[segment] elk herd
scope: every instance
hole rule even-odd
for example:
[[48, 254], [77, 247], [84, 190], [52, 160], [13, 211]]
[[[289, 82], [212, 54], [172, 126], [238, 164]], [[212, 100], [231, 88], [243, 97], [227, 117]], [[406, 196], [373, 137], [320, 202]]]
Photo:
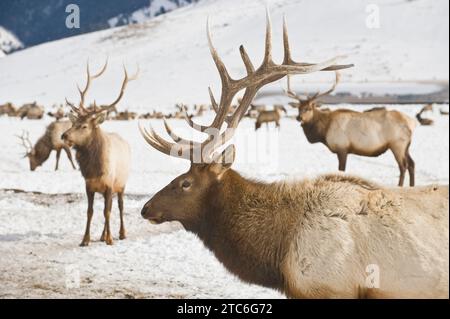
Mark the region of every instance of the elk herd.
[[[379, 185], [363, 178], [340, 174], [326, 175], [311, 179], [267, 183], [246, 178], [231, 168], [238, 151], [230, 141], [244, 117], [254, 119], [256, 131], [264, 124], [274, 123], [279, 130], [281, 118], [288, 113], [284, 105], [274, 105], [272, 109], [253, 103], [259, 89], [278, 80], [286, 79], [285, 93], [308, 142], [324, 144], [338, 158], [338, 170], [345, 171], [348, 154], [376, 157], [389, 150], [393, 153], [400, 171], [398, 186], [404, 186], [405, 172], [409, 172], [409, 186], [415, 186], [415, 163], [409, 151], [417, 121], [403, 113], [378, 107], [361, 112], [340, 108], [331, 110], [322, 106], [320, 99], [334, 91], [340, 80], [340, 72], [349, 72], [353, 64], [337, 64], [342, 57], [335, 57], [320, 63], [297, 62], [292, 58], [286, 21], [283, 25], [283, 60], [279, 65], [272, 59], [272, 26], [268, 13], [263, 60], [257, 68], [242, 45], [239, 50], [246, 73], [241, 79], [232, 78], [213, 43], [208, 22], [207, 37], [210, 52], [221, 81], [221, 94], [218, 100], [209, 88], [210, 105], [195, 105], [193, 115], [189, 115], [186, 105], [178, 104], [174, 113], [166, 114], [156, 111], [140, 115], [129, 111], [118, 112], [116, 107], [124, 95], [128, 83], [138, 78], [139, 68], [132, 77], [124, 68], [124, 77], [118, 97], [109, 105], [86, 105], [86, 95], [93, 81], [106, 72], [108, 60], [97, 74], [92, 75], [88, 63], [85, 89], [79, 89], [80, 101], [78, 105], [65, 100], [71, 111], [66, 115], [62, 107], [49, 114], [57, 119], [47, 127], [44, 135], [33, 146], [26, 131], [18, 136], [33, 171], [48, 158], [52, 150], [56, 151], [56, 170], [62, 149], [75, 169], [70, 148], [76, 151], [75, 157], [85, 182], [87, 201], [87, 222], [81, 246], [89, 245], [95, 192], [104, 196], [104, 227], [100, 239], [109, 245], [114, 244], [110, 225], [113, 194], [117, 194], [120, 217], [119, 239], [126, 239], [124, 220], [124, 194], [130, 170], [131, 147], [119, 134], [106, 132], [100, 127], [105, 120], [161, 119], [172, 142], [162, 137], [151, 127], [139, 126], [143, 138], [155, 151], [190, 161], [190, 168], [155, 194], [142, 208], [141, 216], [154, 224], [172, 221], [179, 221], [186, 230], [195, 233], [229, 271], [244, 281], [276, 289], [293, 298], [448, 298], [448, 186], [433, 185], [401, 188]], [[310, 95], [294, 92], [290, 84], [290, 77], [328, 71], [336, 78], [330, 89]], [[184, 119], [190, 127], [204, 134], [203, 142], [188, 140], [175, 134], [166, 118]], [[17, 110], [10, 104], [0, 106], [0, 114], [32, 119], [44, 116], [44, 111], [34, 103]], [[379, 287], [367, 287], [367, 266], [375, 263], [382, 275]], [[209, 125], [199, 125], [195, 119], [210, 111], [216, 114]], [[425, 125], [422, 116], [431, 106], [418, 113], [419, 124]]]

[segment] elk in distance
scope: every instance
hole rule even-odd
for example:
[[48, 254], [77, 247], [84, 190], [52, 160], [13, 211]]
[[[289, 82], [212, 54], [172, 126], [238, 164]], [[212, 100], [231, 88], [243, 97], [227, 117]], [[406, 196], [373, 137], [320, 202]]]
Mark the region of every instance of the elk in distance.
[[55, 171], [58, 170], [61, 151], [64, 150], [74, 170], [76, 168], [73, 161], [72, 154], [69, 145], [64, 142], [61, 138], [61, 135], [71, 127], [71, 121], [54, 121], [48, 125], [43, 136], [40, 137], [34, 146], [32, 144], [29, 138], [29, 132], [24, 132], [19, 137], [22, 145], [25, 149], [25, 155], [23, 156], [29, 159], [30, 170], [33, 171], [44, 163], [49, 157], [52, 151], [56, 151], [56, 160]]
[[8, 102], [8, 103], [1, 105], [0, 106], [0, 116], [5, 115], [11, 117], [15, 116], [17, 111], [16, 110], [13, 104]]
[[280, 120], [283, 112], [287, 113], [285, 108], [281, 105], [275, 105], [273, 110], [265, 110], [259, 111], [259, 113], [256, 119], [255, 126], [255, 131], [259, 129], [262, 125], [264, 123], [266, 123], [267, 127], [269, 127], [269, 123], [274, 122], [277, 128], [280, 128]]
[[27, 104], [24, 105], [17, 110], [16, 115], [22, 119], [26, 118], [29, 119], [35, 120], [40, 119], [42, 119], [44, 115], [44, 107], [40, 106], [36, 104], [38, 103], [34, 102], [33, 103]]
[[431, 119], [422, 117], [422, 114], [427, 111], [433, 111], [433, 107], [432, 104], [427, 104], [429, 105], [425, 105], [416, 115], [416, 118], [421, 125], [424, 126], [428, 126], [433, 125], [434, 121]]
[[76, 158], [79, 164], [81, 172], [85, 180], [86, 190], [88, 202], [86, 230], [80, 246], [87, 246], [90, 241], [90, 226], [93, 213], [94, 196], [96, 192], [102, 194], [104, 198], [104, 212], [105, 224], [100, 240], [109, 245], [113, 245], [113, 239], [110, 228], [110, 217], [112, 206], [112, 197], [114, 193], [118, 193], [118, 205], [120, 213], [120, 228], [119, 239], [126, 239], [126, 233], [124, 223], [124, 213], [123, 200], [125, 188], [129, 173], [130, 163], [130, 146], [118, 134], [105, 132], [99, 127], [105, 119], [109, 110], [115, 108], [123, 96], [128, 82], [136, 79], [138, 72], [133, 76], [129, 77], [126, 69], [120, 92], [116, 100], [110, 105], [99, 107], [94, 106], [90, 111], [84, 105], [86, 93], [90, 87], [91, 81], [102, 75], [107, 67], [107, 62], [97, 75], [91, 75], [88, 63], [86, 85], [83, 90], [79, 89], [81, 100], [78, 107], [67, 101], [73, 112], [69, 116], [73, 126], [61, 136], [64, 141], [76, 149]]
[[298, 109], [298, 118], [309, 143], [322, 143], [327, 146], [330, 151], [338, 155], [339, 171], [345, 171], [348, 153], [362, 156], [377, 157], [390, 149], [394, 155], [399, 167], [400, 173], [398, 185], [403, 187], [406, 169], [408, 170], [410, 186], [415, 186], [415, 164], [409, 152], [413, 131], [416, 125], [413, 119], [398, 111], [392, 110], [387, 110], [383, 107], [379, 107], [363, 112], [359, 112], [347, 109], [327, 110], [321, 110], [317, 99], [333, 92], [339, 81], [339, 73], [336, 72], [335, 82], [331, 88], [325, 92], [315, 94], [311, 96], [299, 96], [290, 89], [289, 79], [287, 94], [298, 102], [288, 103], [293, 107]]
[[[192, 162], [189, 171], [177, 177], [145, 204], [141, 213], [144, 218], [155, 224], [170, 221], [179, 221], [189, 231], [194, 232], [225, 266], [229, 270], [245, 281], [281, 290], [290, 297], [309, 298], [345, 297], [349, 298], [364, 297], [435, 297], [448, 298], [448, 187], [384, 188], [362, 179], [341, 175], [333, 175], [295, 182], [265, 183], [247, 179], [231, 168], [235, 155], [234, 144], [226, 146], [258, 90], [265, 85], [280, 79], [289, 74], [303, 74], [347, 68], [352, 65], [334, 65], [338, 57], [319, 64], [293, 62], [289, 48], [287, 28], [284, 23], [284, 59], [281, 65], [272, 61], [272, 46], [270, 21], [268, 16], [264, 61], [256, 70], [242, 45], [240, 51], [248, 75], [240, 79], [232, 79], [212, 43], [208, 27], [209, 48], [221, 78], [222, 94], [219, 102], [211, 95], [211, 101], [217, 113], [210, 126], [202, 126], [188, 119], [189, 126], [208, 135], [203, 142], [189, 141], [175, 134], [166, 123], [166, 129], [175, 144], [159, 136], [151, 127], [149, 131], [140, 126], [141, 132], [148, 144], [164, 154], [188, 159]], [[379, 289], [367, 287], [367, 267], [375, 263], [381, 272]], [[228, 115], [233, 98], [240, 90], [245, 90], [244, 96], [234, 114]], [[222, 125], [226, 123], [226, 130], [222, 131]]]

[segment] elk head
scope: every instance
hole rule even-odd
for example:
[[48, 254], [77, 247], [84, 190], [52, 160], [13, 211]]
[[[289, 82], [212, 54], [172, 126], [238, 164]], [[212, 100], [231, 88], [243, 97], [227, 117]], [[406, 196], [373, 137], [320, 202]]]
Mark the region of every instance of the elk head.
[[[227, 183], [229, 172], [235, 157], [235, 149], [233, 144], [225, 146], [231, 139], [236, 128], [248, 109], [253, 99], [260, 88], [267, 84], [278, 80], [289, 74], [305, 74], [318, 71], [327, 71], [347, 68], [353, 65], [334, 65], [339, 57], [317, 64], [307, 63], [297, 63], [292, 60], [289, 46], [286, 22], [284, 20], [284, 61], [280, 64], [276, 64], [272, 58], [272, 32], [269, 14], [267, 13], [266, 39], [264, 60], [259, 68], [255, 69], [243, 46], [240, 47], [240, 53], [247, 72], [246, 76], [240, 79], [232, 79], [213, 45], [209, 26], [207, 22], [207, 36], [210, 51], [221, 78], [222, 92], [219, 104], [216, 100], [210, 87], [209, 90], [211, 103], [216, 115], [209, 127], [194, 123], [192, 119], [187, 116], [186, 108], [183, 107], [184, 117], [190, 127], [207, 135], [203, 142], [190, 141], [176, 135], [164, 119], [165, 129], [175, 143], [168, 141], [161, 137], [151, 128], [147, 130], [140, 125], [140, 130], [147, 143], [157, 150], [167, 155], [187, 159], [191, 162], [189, 171], [177, 177], [168, 185], [161, 190], [150, 200], [144, 206], [141, 213], [144, 218], [154, 223], [161, 223], [167, 221], [179, 221], [188, 229], [195, 229], [208, 212], [205, 208], [209, 201], [208, 193]], [[229, 115], [234, 97], [243, 89], [245, 94], [238, 102], [238, 107]], [[221, 129], [226, 123], [226, 130]]]
[[29, 160], [30, 170], [33, 171], [42, 164], [43, 161], [39, 161], [35, 150], [29, 138], [29, 132], [27, 131], [23, 131], [21, 136], [16, 136], [20, 141], [25, 150], [25, 155], [24, 153], [23, 158], [28, 158]]
[[297, 102], [290, 102], [289, 105], [293, 107], [298, 109], [298, 115], [296, 119], [300, 122], [307, 122], [311, 120], [313, 116], [313, 112], [315, 108], [319, 107], [318, 99], [329, 94], [334, 91], [340, 79], [340, 74], [336, 70], [335, 75], [335, 82], [331, 88], [325, 92], [322, 93], [318, 92], [313, 95], [309, 95], [303, 96], [297, 94], [292, 91], [290, 85], [290, 78], [288, 75], [288, 88], [286, 94], [291, 98], [297, 100]]
[[123, 96], [128, 82], [136, 79], [139, 72], [139, 68], [134, 76], [129, 77], [126, 69], [124, 66], [124, 78], [119, 95], [112, 104], [98, 107], [94, 101], [93, 107], [86, 108], [84, 103], [86, 94], [90, 87], [91, 81], [101, 76], [105, 72], [108, 62], [107, 60], [100, 72], [94, 75], [90, 75], [89, 62], [87, 65], [87, 79], [85, 88], [82, 90], [78, 87], [81, 98], [78, 108], [66, 99], [66, 103], [71, 107], [72, 111], [69, 115], [69, 118], [72, 123], [72, 127], [64, 133], [61, 137], [69, 146], [82, 146], [86, 145], [91, 141], [91, 137], [104, 121], [107, 115], [111, 110], [115, 110], [117, 105]]

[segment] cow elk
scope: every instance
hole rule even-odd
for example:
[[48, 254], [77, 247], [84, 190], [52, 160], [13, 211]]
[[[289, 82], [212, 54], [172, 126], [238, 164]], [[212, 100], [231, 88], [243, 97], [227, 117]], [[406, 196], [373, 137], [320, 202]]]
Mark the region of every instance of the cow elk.
[[299, 109], [297, 120], [301, 122], [305, 136], [310, 143], [322, 143], [327, 146], [330, 151], [338, 155], [339, 171], [345, 171], [348, 153], [363, 156], [376, 157], [384, 153], [390, 148], [399, 166], [400, 174], [398, 185], [403, 187], [406, 169], [408, 170], [410, 186], [415, 186], [415, 164], [409, 153], [409, 149], [415, 124], [414, 120], [403, 113], [393, 110], [387, 110], [383, 107], [379, 107], [363, 112], [359, 112], [347, 109], [329, 110], [321, 110], [317, 99], [333, 92], [339, 81], [339, 73], [336, 72], [335, 82], [329, 90], [323, 93], [317, 93], [311, 96], [300, 96], [293, 92], [288, 81], [288, 96], [298, 101], [289, 103], [292, 107]]
[[40, 137], [34, 146], [31, 143], [28, 132], [24, 132], [19, 138], [26, 151], [25, 155], [23, 156], [29, 159], [30, 170], [33, 171], [44, 163], [49, 158], [51, 151], [56, 151], [56, 163], [55, 170], [58, 170], [61, 151], [64, 150], [74, 170], [76, 169], [73, 160], [71, 151], [69, 145], [64, 142], [61, 138], [61, 135], [71, 127], [71, 121], [54, 121], [48, 125], [43, 136]]
[[277, 128], [280, 128], [280, 120], [283, 112], [287, 113], [285, 108], [281, 105], [275, 105], [273, 110], [266, 110], [260, 111], [257, 117], [255, 124], [255, 131], [257, 130], [261, 127], [263, 123], [266, 123], [267, 127], [269, 127], [269, 123], [274, 122]]
[[117, 134], [104, 132], [99, 125], [105, 120], [108, 110], [113, 109], [122, 98], [128, 82], [134, 80], [139, 74], [129, 77], [124, 67], [125, 74], [119, 95], [115, 101], [110, 105], [99, 107], [94, 106], [90, 111], [84, 105], [86, 95], [92, 80], [102, 75], [106, 69], [107, 63], [97, 75], [90, 75], [89, 64], [87, 68], [87, 81], [84, 89], [80, 90], [81, 100], [78, 107], [67, 101], [73, 112], [69, 116], [73, 126], [61, 136], [67, 144], [75, 146], [76, 152], [76, 157], [85, 181], [88, 202], [86, 230], [80, 246], [87, 246], [90, 241], [90, 226], [93, 213], [94, 196], [96, 192], [102, 194], [104, 198], [104, 212], [105, 224], [100, 240], [111, 246], [113, 242], [110, 227], [110, 217], [112, 206], [112, 197], [114, 193], [118, 193], [118, 205], [120, 213], [120, 228], [119, 239], [126, 239], [126, 233], [124, 223], [124, 214], [123, 199], [125, 188], [129, 173], [130, 161], [130, 148], [127, 142]]

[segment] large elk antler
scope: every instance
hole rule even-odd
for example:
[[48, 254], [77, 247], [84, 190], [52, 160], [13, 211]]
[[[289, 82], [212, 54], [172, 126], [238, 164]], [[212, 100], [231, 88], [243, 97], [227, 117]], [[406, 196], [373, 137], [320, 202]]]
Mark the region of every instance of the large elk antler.
[[87, 79], [85, 88], [82, 90], [78, 87], [80, 95], [80, 102], [79, 107], [77, 107], [66, 99], [66, 103], [70, 106], [72, 110], [78, 117], [95, 115], [96, 114], [113, 109], [115, 109], [116, 106], [122, 98], [128, 83], [129, 82], [136, 79], [139, 73], [139, 65], [137, 71], [132, 77], [129, 77], [126, 69], [124, 65], [124, 78], [119, 95], [116, 99], [112, 104], [99, 107], [98, 108], [95, 101], [92, 109], [87, 109], [85, 106], [85, 97], [91, 85], [91, 81], [99, 77], [104, 73], [106, 69], [108, 64], [108, 60], [106, 60], [105, 64], [101, 70], [96, 75], [90, 75], [89, 62], [87, 64]]
[[15, 136], [20, 140], [20, 144], [25, 148], [25, 153], [24, 157], [25, 157], [32, 151], [33, 147], [32, 143], [29, 138], [29, 132], [27, 131], [22, 131], [22, 135], [21, 136], [17, 135]]
[[[250, 59], [242, 45], [240, 47], [240, 53], [247, 72], [246, 76], [240, 79], [232, 79], [212, 43], [209, 21], [207, 21], [207, 36], [210, 52], [220, 75], [222, 88], [220, 102], [216, 100], [210, 87], [209, 90], [211, 103], [216, 113], [215, 118], [209, 126], [198, 125], [186, 116], [186, 120], [191, 127], [209, 135], [202, 143], [186, 140], [176, 135], [165, 120], [165, 127], [167, 132], [176, 143], [169, 142], [161, 137], [150, 127], [149, 131], [140, 126], [141, 133], [147, 142], [156, 149], [168, 155], [185, 158], [197, 163], [210, 163], [215, 156], [215, 151], [229, 141], [233, 135], [235, 129], [246, 112], [259, 89], [267, 84], [278, 80], [289, 74], [305, 74], [320, 71], [332, 71], [349, 68], [354, 65], [334, 65], [341, 57], [336, 57], [321, 63], [300, 63], [293, 61], [290, 50], [286, 20], [284, 19], [283, 29], [284, 49], [284, 61], [280, 64], [276, 64], [272, 58], [272, 30], [270, 17], [268, 11], [266, 15], [267, 21], [266, 30], [264, 59], [260, 67], [256, 69]], [[236, 109], [232, 114], [228, 115], [235, 95], [242, 90], [246, 90]], [[224, 132], [220, 133], [222, 127], [225, 122], [228, 126]]]
[[287, 77], [287, 90], [285, 91], [288, 96], [294, 99], [295, 99], [301, 103], [305, 103], [307, 102], [309, 103], [317, 100], [322, 97], [327, 95], [333, 92], [338, 84], [340, 80], [340, 73], [336, 71], [335, 72], [335, 81], [331, 88], [328, 90], [322, 93], [318, 92], [310, 96], [306, 95], [299, 95], [296, 93], [292, 91], [290, 83], [290, 76]]

